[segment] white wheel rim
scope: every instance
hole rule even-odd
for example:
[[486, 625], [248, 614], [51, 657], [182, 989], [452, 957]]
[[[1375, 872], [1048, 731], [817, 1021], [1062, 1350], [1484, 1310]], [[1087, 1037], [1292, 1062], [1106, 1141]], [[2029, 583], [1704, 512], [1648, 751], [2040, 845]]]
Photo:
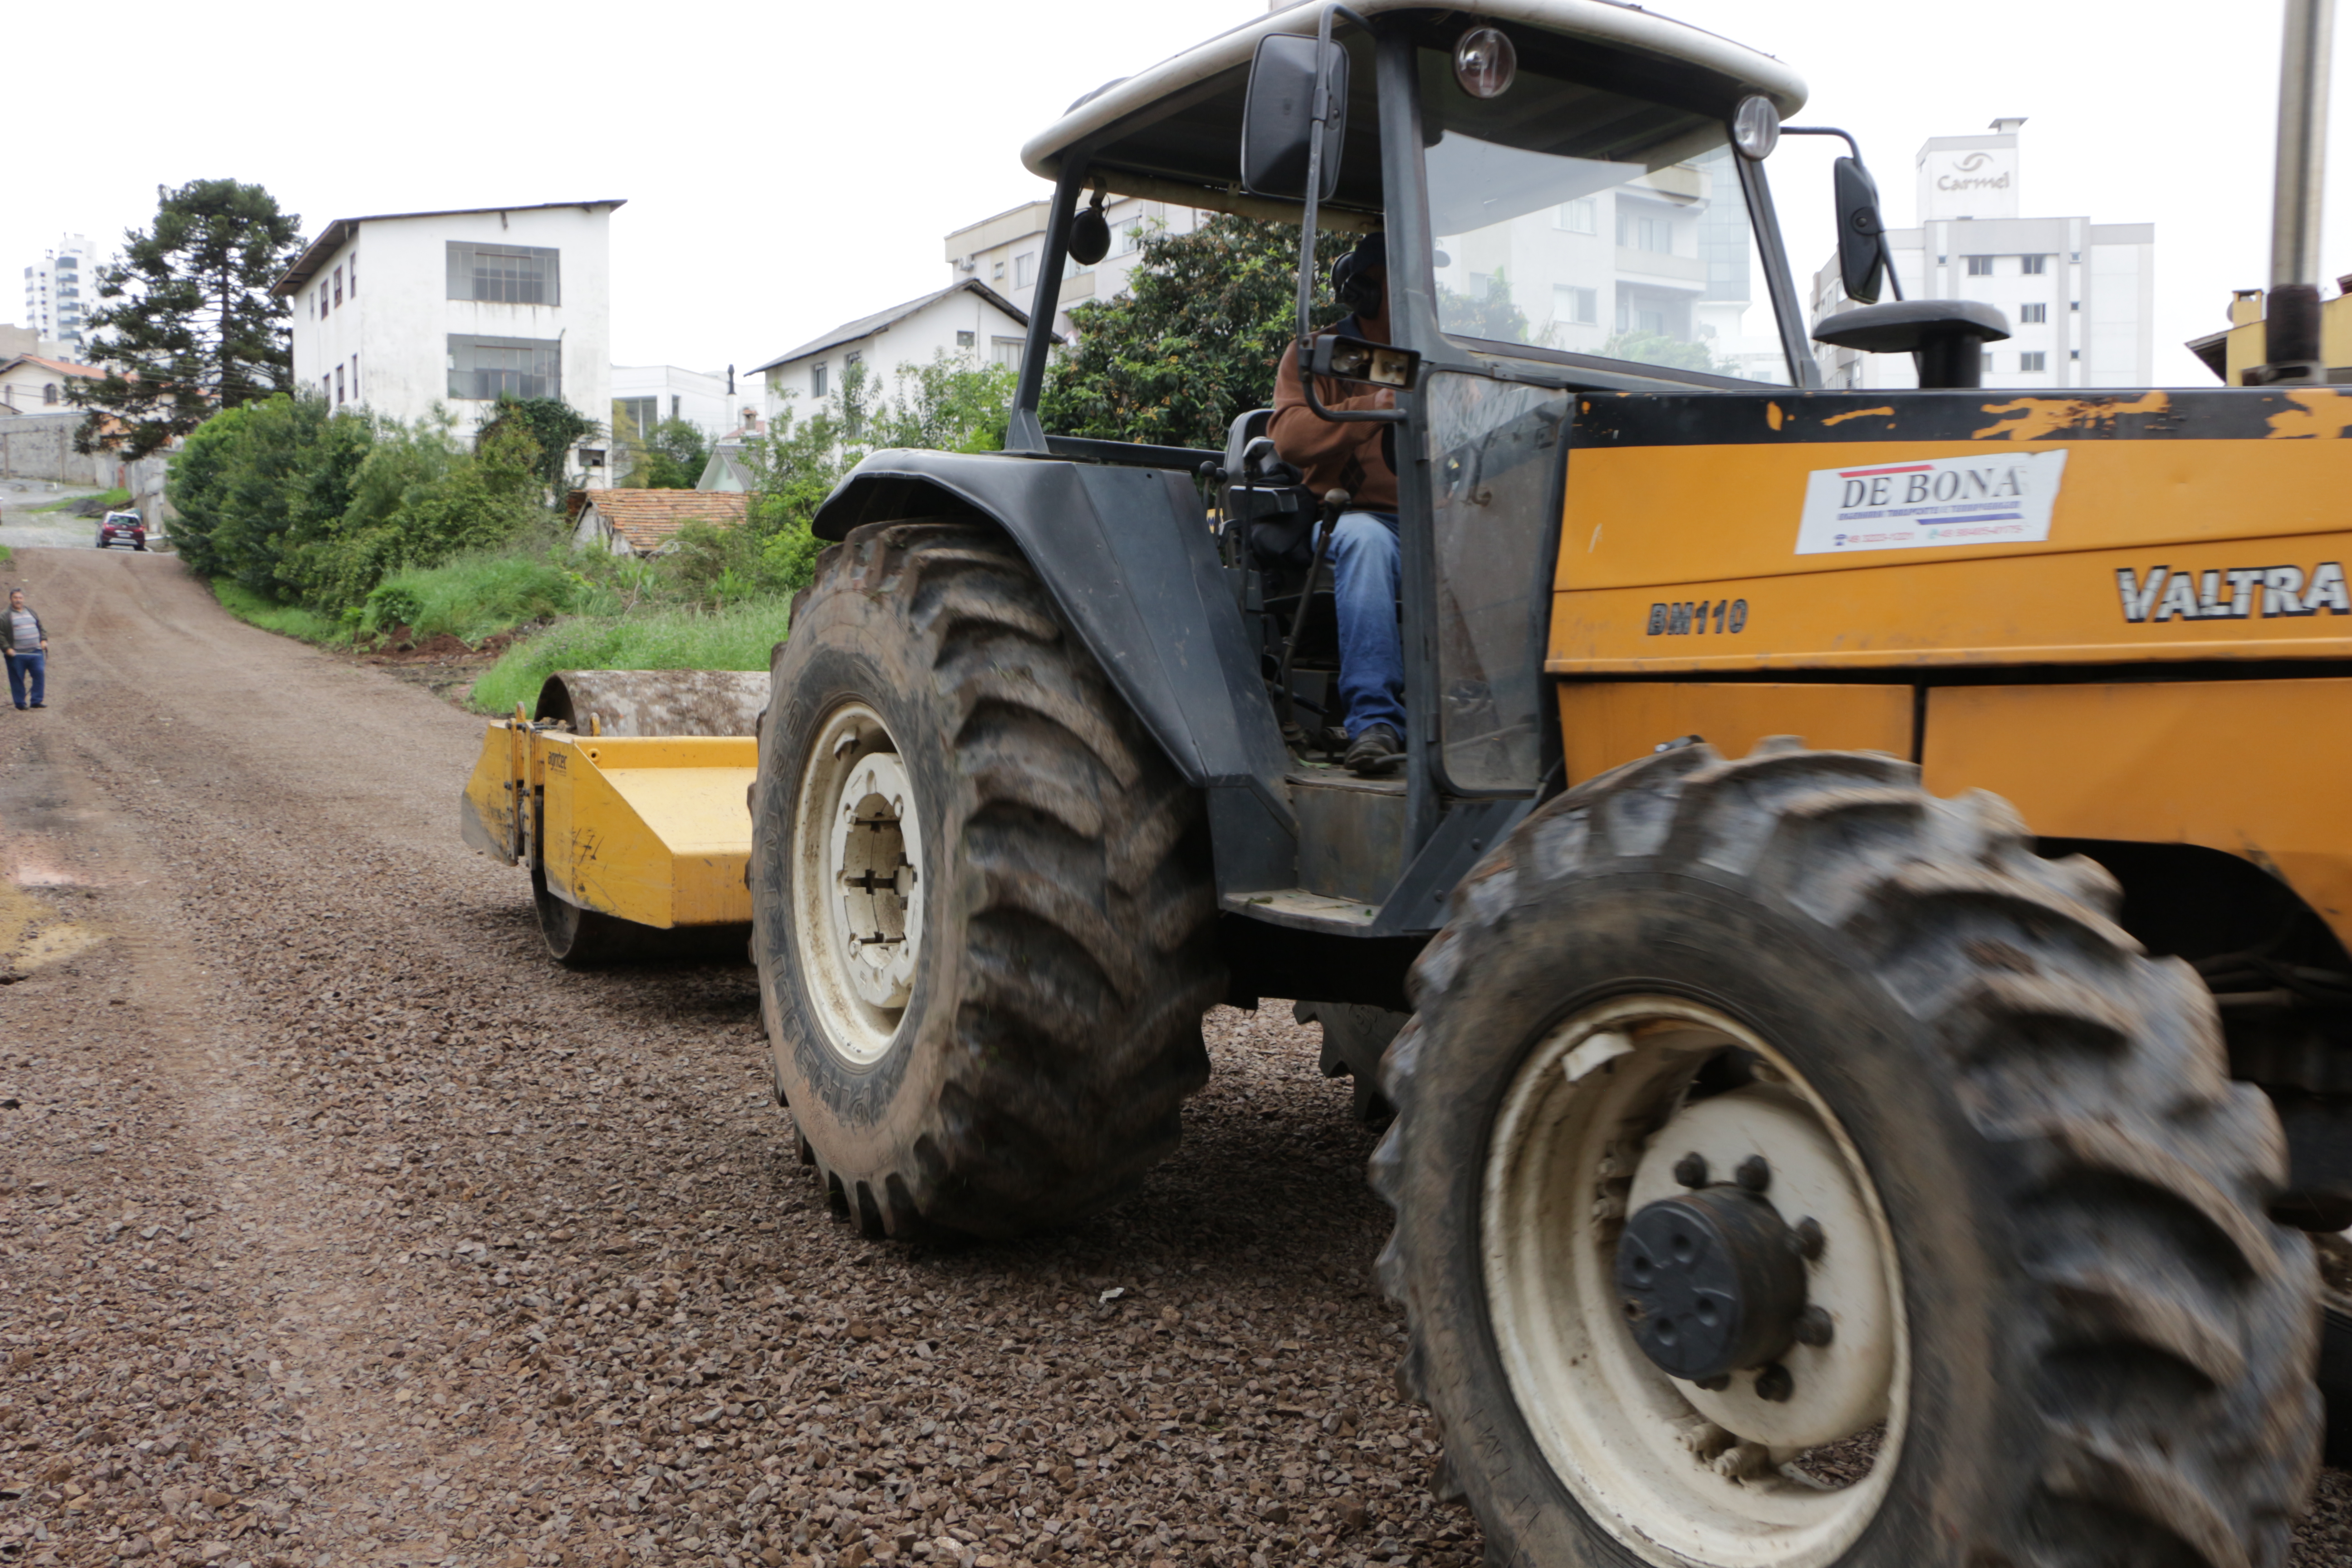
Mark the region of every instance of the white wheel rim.
[[[1586, 1511], [1644, 1562], [1679, 1568], [1819, 1568], [1850, 1547], [1885, 1498], [1903, 1436], [1910, 1360], [1891, 1229], [1856, 1150], [1827, 1107], [1780, 1054], [1725, 1015], [1675, 997], [1638, 995], [1591, 1007], [1553, 1030], [1523, 1062], [1497, 1120], [1485, 1173], [1482, 1251], [1490, 1319], [1512, 1394], [1548, 1461]], [[1822, 1225], [1826, 1244], [1807, 1268], [1808, 1301], [1828, 1310], [1835, 1331], [1827, 1346], [1794, 1345], [1780, 1359], [1794, 1378], [1795, 1395], [1779, 1404], [1758, 1399], [1747, 1372], [1717, 1394], [1671, 1377], [1645, 1356], [1626, 1324], [1613, 1272], [1625, 1216], [1680, 1189], [1672, 1168], [1685, 1152], [1699, 1152], [1724, 1176], [1749, 1153], [1764, 1153], [1774, 1173], [1765, 1195], [1791, 1227], [1809, 1216]], [[1843, 1482], [1806, 1468], [1811, 1446], [1862, 1434], [1882, 1419], [1885, 1426], [1864, 1475]], [[1698, 1064], [1731, 1046], [1754, 1053], [1759, 1083], [1695, 1101], [1687, 1091]]]
[[862, 703], [835, 709], [819, 728], [798, 791], [793, 843], [793, 905], [801, 963], [811, 1003], [828, 1045], [851, 1063], [864, 1067], [882, 1058], [895, 1039], [910, 995], [923, 932], [922, 836], [914, 791], [895, 742], [877, 712]]

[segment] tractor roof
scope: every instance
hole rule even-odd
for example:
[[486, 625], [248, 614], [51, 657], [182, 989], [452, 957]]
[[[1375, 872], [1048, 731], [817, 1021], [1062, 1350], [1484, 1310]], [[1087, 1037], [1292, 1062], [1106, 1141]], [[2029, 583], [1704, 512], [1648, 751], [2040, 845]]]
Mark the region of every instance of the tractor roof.
[[[1071, 149], [1091, 145], [1093, 169], [1113, 191], [1206, 208], [1295, 219], [1297, 205], [1241, 194], [1237, 153], [1248, 69], [1260, 39], [1273, 34], [1315, 35], [1325, 0], [1311, 0], [1248, 23], [1085, 96], [1023, 149], [1024, 163], [1034, 174], [1054, 179]], [[1753, 91], [1771, 98], [1785, 117], [1802, 106], [1807, 92], [1801, 77], [1784, 62], [1721, 37], [1614, 0], [1485, 0], [1475, 16], [1550, 34], [1574, 45], [1580, 68], [1601, 82], [1626, 77], [1626, 90], [1639, 95], [1667, 86], [1685, 105], [1717, 104], [1727, 117], [1738, 98]], [[1359, 30], [1341, 21], [1334, 37], [1350, 45], [1352, 62], [1346, 154], [1339, 194], [1325, 210], [1334, 228], [1376, 227], [1377, 165], [1370, 58]], [[1368, 16], [1421, 14], [1434, 30], [1469, 25], [1471, 13], [1430, 5], [1426, 0], [1352, 0], [1353, 9]]]

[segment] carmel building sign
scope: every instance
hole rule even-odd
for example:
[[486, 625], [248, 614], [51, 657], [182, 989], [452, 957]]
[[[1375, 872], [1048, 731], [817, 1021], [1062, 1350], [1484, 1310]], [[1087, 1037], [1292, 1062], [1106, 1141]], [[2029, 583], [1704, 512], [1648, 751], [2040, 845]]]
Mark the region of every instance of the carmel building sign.
[[1922, 152], [1917, 171], [1922, 216], [1928, 219], [2005, 219], [2019, 216], [2017, 137], [2012, 132], [1934, 139]]

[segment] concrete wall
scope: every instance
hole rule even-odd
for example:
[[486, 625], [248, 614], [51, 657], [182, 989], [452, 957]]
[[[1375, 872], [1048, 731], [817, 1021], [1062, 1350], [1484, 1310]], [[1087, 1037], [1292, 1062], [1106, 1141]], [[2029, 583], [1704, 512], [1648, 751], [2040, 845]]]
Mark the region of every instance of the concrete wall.
[[160, 453], [132, 463], [107, 451], [84, 456], [74, 451], [72, 436], [84, 416], [80, 411], [64, 414], [0, 417], [0, 478], [47, 479], [79, 487], [129, 489], [151, 532], [161, 532], [173, 515], [163, 497], [169, 459]]

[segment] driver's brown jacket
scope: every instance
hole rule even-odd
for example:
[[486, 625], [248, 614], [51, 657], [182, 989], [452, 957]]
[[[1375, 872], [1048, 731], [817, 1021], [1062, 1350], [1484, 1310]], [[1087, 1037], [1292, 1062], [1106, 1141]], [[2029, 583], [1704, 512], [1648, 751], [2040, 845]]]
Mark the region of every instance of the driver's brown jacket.
[[[1398, 504], [1398, 485], [1382, 437], [1394, 426], [1384, 423], [1330, 422], [1318, 417], [1305, 401], [1295, 345], [1286, 345], [1279, 356], [1270, 433], [1281, 459], [1300, 469], [1318, 498], [1334, 487], [1348, 490], [1354, 510], [1394, 511]], [[1324, 408], [1338, 410], [1370, 409], [1392, 405], [1382, 392], [1360, 390], [1362, 384], [1318, 376], [1315, 392]], [[1337, 329], [1346, 334], [1372, 338], [1354, 318]]]

